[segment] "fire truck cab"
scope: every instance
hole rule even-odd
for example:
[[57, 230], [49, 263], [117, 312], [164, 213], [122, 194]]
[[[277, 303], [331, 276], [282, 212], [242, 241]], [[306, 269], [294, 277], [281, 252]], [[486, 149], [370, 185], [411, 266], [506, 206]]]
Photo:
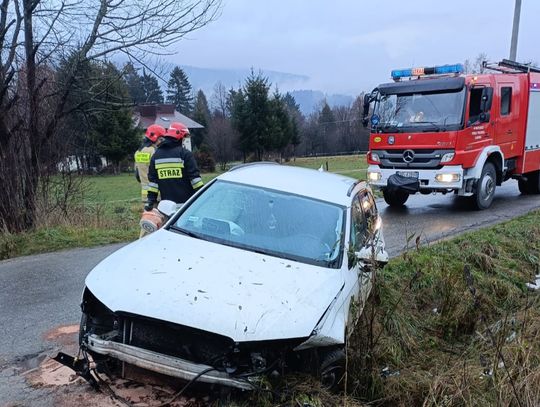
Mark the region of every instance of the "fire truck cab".
[[540, 69], [506, 60], [496, 65], [484, 64], [487, 69], [500, 71], [496, 73], [462, 75], [463, 68], [461, 64], [424, 68], [405, 69], [391, 71], [394, 82], [381, 84], [364, 98], [364, 124], [371, 124], [368, 160], [368, 179], [373, 186], [382, 189], [385, 201], [391, 206], [403, 206], [410, 195], [419, 192], [425, 194], [437, 192], [468, 196], [476, 209], [486, 209], [492, 204], [496, 186], [511, 178], [517, 179], [522, 194], [540, 194]]

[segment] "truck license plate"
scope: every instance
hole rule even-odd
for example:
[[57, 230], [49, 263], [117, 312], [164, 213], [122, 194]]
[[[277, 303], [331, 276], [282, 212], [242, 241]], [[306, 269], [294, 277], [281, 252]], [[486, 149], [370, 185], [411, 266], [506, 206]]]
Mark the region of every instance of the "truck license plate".
[[409, 178], [413, 178], [418, 179], [419, 175], [419, 172], [417, 171], [397, 171], [397, 174], [401, 176]]

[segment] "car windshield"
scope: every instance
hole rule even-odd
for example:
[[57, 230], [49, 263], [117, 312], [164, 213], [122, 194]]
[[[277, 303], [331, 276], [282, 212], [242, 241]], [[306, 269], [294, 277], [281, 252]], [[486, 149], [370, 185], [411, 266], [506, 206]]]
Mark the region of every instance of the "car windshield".
[[217, 180], [183, 211], [171, 227], [175, 231], [199, 238], [248, 250], [326, 267], [339, 268], [343, 245], [344, 213], [345, 209], [338, 205], [280, 191], [219, 180]]
[[414, 131], [433, 130], [437, 131], [461, 125], [464, 108], [465, 96], [465, 89], [454, 92], [435, 92], [404, 94], [394, 94], [382, 95], [375, 108], [375, 112], [379, 117], [379, 121], [378, 128], [382, 130], [395, 131], [403, 130]]

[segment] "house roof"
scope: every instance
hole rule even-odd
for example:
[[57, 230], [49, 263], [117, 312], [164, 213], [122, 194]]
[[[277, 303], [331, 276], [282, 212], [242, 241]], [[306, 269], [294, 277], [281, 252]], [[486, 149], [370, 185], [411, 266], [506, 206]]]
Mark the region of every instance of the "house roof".
[[157, 124], [162, 126], [168, 128], [172, 122], [180, 122], [187, 126], [190, 130], [205, 127], [175, 110], [173, 104], [153, 104], [151, 105], [141, 105], [137, 106], [137, 110], [138, 116], [137, 125], [142, 128], [146, 128], [153, 124]]

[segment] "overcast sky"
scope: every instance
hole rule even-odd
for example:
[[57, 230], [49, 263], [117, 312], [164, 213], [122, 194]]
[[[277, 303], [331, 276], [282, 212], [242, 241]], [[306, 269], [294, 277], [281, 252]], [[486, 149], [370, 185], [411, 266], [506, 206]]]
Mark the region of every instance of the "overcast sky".
[[[348, 0], [223, 0], [223, 10], [217, 21], [194, 33], [177, 45], [178, 54], [168, 59], [177, 64], [214, 68], [257, 68], [307, 75], [312, 79], [309, 88], [332, 92], [355, 94], [372, 88], [379, 83], [389, 81], [390, 69], [461, 62], [466, 58], [473, 59], [479, 52], [486, 52], [492, 61], [508, 58], [515, 0], [454, 0], [450, 1]], [[523, 0], [518, 47], [518, 60], [532, 60], [540, 62], [540, 0]]]

